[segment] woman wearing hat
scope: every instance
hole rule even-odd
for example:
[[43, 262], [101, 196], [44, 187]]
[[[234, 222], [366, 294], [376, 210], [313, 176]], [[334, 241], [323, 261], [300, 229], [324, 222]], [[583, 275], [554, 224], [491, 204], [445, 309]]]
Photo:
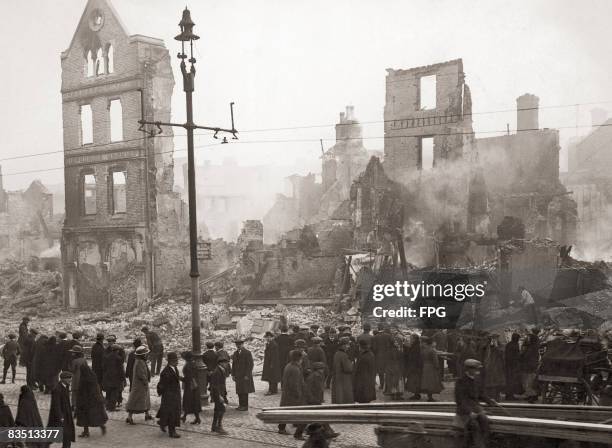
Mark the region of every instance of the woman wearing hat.
[[151, 407], [149, 385], [151, 377], [151, 373], [147, 363], [147, 356], [149, 351], [146, 346], [140, 345], [134, 352], [134, 359], [130, 381], [131, 388], [126, 406], [128, 414], [126, 422], [130, 424], [135, 424], [133, 420], [133, 414], [145, 413], [145, 422], [154, 418], [148, 413]]
[[195, 419], [191, 424], [197, 424], [201, 423], [200, 415], [199, 415], [202, 410], [200, 395], [200, 388], [197, 379], [197, 369], [192, 352], [188, 351], [181, 353], [181, 355], [186, 362], [182, 370], [183, 376], [181, 379], [183, 383], [183, 402], [182, 400], [183, 415], [181, 419], [184, 423], [188, 414], [194, 414]]
[[421, 352], [422, 366], [421, 387], [421, 391], [427, 394], [428, 399], [427, 401], [432, 402], [436, 400], [433, 397], [434, 394], [438, 394], [444, 389], [440, 378], [439, 367], [439, 358], [437, 353], [433, 346], [433, 340], [429, 337], [425, 336], [421, 338], [422, 343]]
[[167, 355], [167, 364], [161, 372], [157, 388], [158, 395], [161, 396], [161, 404], [157, 416], [159, 426], [164, 433], [168, 427], [169, 438], [181, 438], [176, 432], [176, 427], [180, 427], [181, 409], [181, 401], [180, 378], [178, 370], [178, 354], [170, 351]]

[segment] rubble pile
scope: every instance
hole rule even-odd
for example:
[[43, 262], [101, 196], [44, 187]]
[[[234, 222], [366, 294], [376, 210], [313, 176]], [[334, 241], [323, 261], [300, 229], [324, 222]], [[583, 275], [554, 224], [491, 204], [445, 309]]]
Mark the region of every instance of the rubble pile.
[[25, 264], [12, 261], [4, 263], [0, 269], [0, 293], [2, 305], [1, 313], [7, 316], [18, 314], [25, 314], [33, 316], [56, 316], [62, 314], [62, 277], [59, 272], [30, 270]]

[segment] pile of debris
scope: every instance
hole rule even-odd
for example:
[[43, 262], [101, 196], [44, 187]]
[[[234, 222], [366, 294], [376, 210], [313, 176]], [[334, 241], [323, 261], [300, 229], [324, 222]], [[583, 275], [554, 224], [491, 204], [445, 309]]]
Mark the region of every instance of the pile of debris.
[[25, 264], [14, 261], [4, 262], [0, 269], [0, 293], [2, 305], [1, 313], [9, 316], [23, 314], [34, 316], [57, 316], [63, 313], [62, 305], [63, 299], [62, 286], [62, 276], [59, 272], [30, 270]]

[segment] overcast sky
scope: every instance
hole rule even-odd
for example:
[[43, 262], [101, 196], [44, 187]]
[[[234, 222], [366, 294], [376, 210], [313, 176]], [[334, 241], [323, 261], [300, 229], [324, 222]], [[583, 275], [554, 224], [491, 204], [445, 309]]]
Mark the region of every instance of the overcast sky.
[[[609, 30], [612, 2], [605, 0], [527, 0], [523, 1], [397, 0], [226, 0], [220, 1], [192, 0], [189, 5], [201, 40], [197, 42], [196, 121], [201, 124], [229, 126], [229, 101], [236, 102], [236, 122], [243, 143], [199, 150], [198, 159], [218, 161], [231, 156], [243, 164], [290, 164], [299, 159], [304, 169], [318, 166], [319, 137], [330, 147], [334, 134], [333, 125], [346, 104], [354, 104], [356, 116], [362, 121], [383, 120], [385, 68], [409, 68], [463, 57], [466, 78], [472, 90], [475, 128], [483, 137], [516, 125], [515, 112], [489, 112], [516, 108], [515, 98], [526, 91], [539, 96], [541, 107], [582, 104], [578, 109], [574, 106], [543, 109], [540, 114], [541, 127], [561, 127], [562, 144], [569, 138], [589, 131], [591, 107], [612, 108], [612, 88], [610, 83], [612, 44]], [[59, 151], [63, 149], [60, 86], [60, 52], [67, 48], [87, 0], [0, 0], [0, 48], [2, 56], [0, 100], [0, 160], [19, 155]], [[144, 34], [164, 39], [173, 56], [178, 50], [175, 37], [185, 0], [111, 0], [131, 34]], [[62, 183], [62, 169], [15, 176], [17, 172], [62, 167], [61, 153], [27, 159], [2, 161], [5, 187], [18, 190], [37, 177], [48, 183]], [[367, 149], [383, 149], [382, 123], [364, 125]], [[174, 58], [176, 85], [173, 101], [173, 121], [184, 121], [184, 98]], [[245, 131], [308, 125], [329, 125], [317, 128], [262, 132]], [[197, 146], [215, 142], [208, 137], [198, 137]], [[185, 148], [185, 138], [176, 137], [175, 148]], [[286, 142], [247, 143], [247, 141], [278, 140]], [[304, 142], [289, 142], [285, 140], [311, 140]]]

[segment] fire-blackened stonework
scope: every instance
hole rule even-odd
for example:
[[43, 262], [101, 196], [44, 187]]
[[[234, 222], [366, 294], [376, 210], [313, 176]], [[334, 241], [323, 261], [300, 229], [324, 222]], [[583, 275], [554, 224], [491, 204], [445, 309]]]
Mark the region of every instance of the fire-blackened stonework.
[[[139, 129], [139, 119], [170, 121], [170, 101], [174, 85], [170, 55], [161, 40], [139, 35], [129, 35], [113, 7], [107, 0], [89, 0], [69, 47], [62, 55], [62, 99], [63, 103], [66, 215], [62, 238], [66, 306], [76, 308], [97, 309], [111, 306], [113, 284], [128, 270], [135, 279], [136, 300], [140, 304], [156, 290], [156, 284], [170, 286], [173, 280], [166, 269], [156, 269], [165, 255], [162, 251], [183, 251], [182, 243], [184, 211], [178, 196], [172, 192], [173, 178], [173, 146], [171, 130], [164, 130], [164, 137], [150, 138]], [[165, 236], [157, 251], [152, 250], [158, 237], [158, 221]], [[177, 244], [168, 244], [166, 240], [170, 233]]]

